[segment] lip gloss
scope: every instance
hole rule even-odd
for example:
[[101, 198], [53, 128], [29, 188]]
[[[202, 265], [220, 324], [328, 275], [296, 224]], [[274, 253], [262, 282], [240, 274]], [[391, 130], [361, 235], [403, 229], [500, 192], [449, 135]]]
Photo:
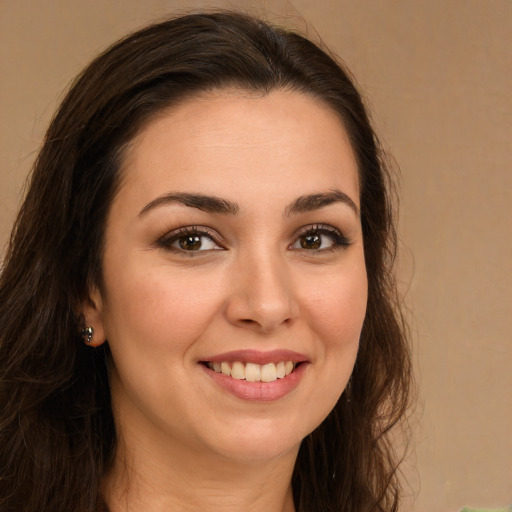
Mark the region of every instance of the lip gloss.
[[[240, 399], [255, 402], [270, 402], [275, 401], [285, 396], [294, 390], [299, 384], [307, 368], [308, 363], [304, 361], [295, 368], [290, 374], [283, 378], [279, 378], [271, 382], [250, 382], [244, 379], [239, 380], [207, 368], [205, 365], [201, 365], [203, 369], [212, 380], [217, 385], [224, 390]], [[258, 363], [262, 365], [267, 363]]]

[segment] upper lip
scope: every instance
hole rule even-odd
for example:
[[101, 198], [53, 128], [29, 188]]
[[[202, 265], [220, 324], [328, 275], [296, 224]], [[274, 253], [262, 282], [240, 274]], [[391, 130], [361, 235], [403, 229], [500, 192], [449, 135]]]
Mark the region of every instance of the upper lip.
[[280, 349], [268, 351], [263, 351], [248, 349], [240, 350], [226, 352], [202, 359], [202, 362], [233, 362], [237, 361], [247, 363], [252, 363], [262, 365], [271, 363], [291, 361], [295, 363], [304, 362], [309, 359], [306, 355], [296, 352], [284, 349]]

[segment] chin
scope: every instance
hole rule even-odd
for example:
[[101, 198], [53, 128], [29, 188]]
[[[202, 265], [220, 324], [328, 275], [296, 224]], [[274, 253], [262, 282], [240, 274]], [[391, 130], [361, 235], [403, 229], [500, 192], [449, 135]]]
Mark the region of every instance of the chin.
[[280, 418], [278, 422], [262, 421], [256, 426], [254, 420], [250, 420], [230, 426], [229, 432], [220, 433], [209, 438], [207, 442], [213, 451], [228, 459], [243, 462], [261, 462], [273, 460], [289, 455], [296, 457], [302, 441], [315, 427], [315, 425], [302, 425], [294, 427], [292, 423], [287, 424], [286, 419]]
[[217, 446], [216, 448], [224, 458], [241, 463], [262, 463], [276, 460], [288, 456], [292, 456], [295, 461], [302, 439], [300, 439], [295, 444], [275, 442], [262, 441], [258, 442], [254, 440], [250, 442], [243, 441], [234, 445], [222, 447]]

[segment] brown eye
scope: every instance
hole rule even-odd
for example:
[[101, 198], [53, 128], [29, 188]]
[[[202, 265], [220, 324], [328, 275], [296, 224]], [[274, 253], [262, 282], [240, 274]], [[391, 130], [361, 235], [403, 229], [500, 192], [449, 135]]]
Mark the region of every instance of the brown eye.
[[308, 234], [301, 236], [299, 240], [301, 248], [303, 249], [318, 250], [322, 245], [322, 240], [320, 234]]
[[161, 248], [175, 252], [188, 253], [201, 252], [217, 250], [221, 250], [224, 248], [215, 241], [215, 236], [212, 231], [206, 228], [192, 226], [190, 227], [184, 227], [169, 233], [160, 238], [157, 243]]
[[301, 250], [323, 252], [329, 250], [341, 249], [351, 244], [350, 240], [342, 234], [340, 230], [332, 226], [322, 224], [318, 224], [303, 229], [302, 232], [296, 235], [295, 242], [288, 247], [291, 249], [296, 249]]
[[180, 248], [187, 251], [193, 251], [201, 249], [202, 243], [201, 236], [197, 235], [186, 235], [178, 239], [178, 243]]

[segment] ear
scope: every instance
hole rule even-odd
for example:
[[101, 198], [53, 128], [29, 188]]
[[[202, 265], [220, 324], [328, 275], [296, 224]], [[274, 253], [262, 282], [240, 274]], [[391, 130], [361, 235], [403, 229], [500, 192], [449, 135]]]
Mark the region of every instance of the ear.
[[89, 297], [83, 301], [81, 311], [82, 321], [83, 325], [80, 325], [80, 329], [92, 327], [93, 331], [91, 341], [89, 342], [84, 341], [88, 346], [97, 347], [103, 344], [106, 340], [103, 318], [103, 300], [99, 291], [95, 286], [91, 291]]

